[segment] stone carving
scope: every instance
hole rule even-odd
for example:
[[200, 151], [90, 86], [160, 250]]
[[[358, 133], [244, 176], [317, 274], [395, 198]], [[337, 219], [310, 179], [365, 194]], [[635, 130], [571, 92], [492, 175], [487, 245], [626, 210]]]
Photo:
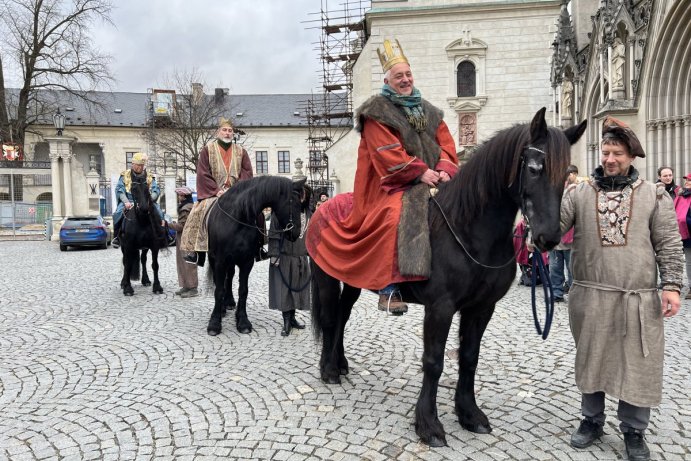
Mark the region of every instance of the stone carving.
[[626, 60], [626, 53], [625, 46], [620, 38], [618, 36], [614, 41], [612, 49], [612, 70], [613, 74], [611, 78], [612, 82], [612, 89], [620, 89], [624, 88], [624, 76]]
[[459, 143], [461, 146], [474, 145], [477, 143], [476, 133], [477, 131], [477, 121], [475, 113], [466, 113], [464, 114], [460, 114], [459, 119], [460, 123], [460, 141]]
[[564, 80], [562, 84], [561, 111], [561, 115], [563, 119], [568, 119], [572, 118], [573, 94], [574, 90], [573, 83], [569, 80]]

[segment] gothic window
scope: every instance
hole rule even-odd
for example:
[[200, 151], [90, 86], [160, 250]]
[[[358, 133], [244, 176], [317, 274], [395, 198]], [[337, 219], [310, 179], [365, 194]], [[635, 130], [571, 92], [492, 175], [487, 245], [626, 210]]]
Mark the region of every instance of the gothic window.
[[457, 68], [457, 97], [472, 97], [476, 96], [476, 72], [474, 64], [468, 61], [462, 61]]

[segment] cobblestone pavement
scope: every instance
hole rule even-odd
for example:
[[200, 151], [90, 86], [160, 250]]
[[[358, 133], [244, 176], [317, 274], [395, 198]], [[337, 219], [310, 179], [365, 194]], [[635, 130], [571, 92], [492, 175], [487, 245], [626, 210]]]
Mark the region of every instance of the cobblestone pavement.
[[[280, 336], [281, 315], [267, 309], [267, 262], [256, 265], [252, 275], [248, 310], [256, 331], [247, 336], [236, 333], [232, 314], [225, 321], [221, 336], [208, 337], [205, 330], [212, 305], [211, 295], [182, 300], [172, 294], [177, 288], [174, 253], [160, 259], [165, 294], [157, 296], [137, 283], [134, 297], [126, 298], [121, 293], [119, 250], [72, 250], [61, 253], [55, 243], [45, 242], [0, 242], [3, 277], [0, 290], [0, 459], [265, 459], [288, 460], [314, 459], [533, 460], [587, 460], [626, 459], [623, 442], [616, 425], [614, 401], [608, 400], [608, 420], [602, 442], [586, 450], [573, 450], [567, 442], [579, 419], [579, 399], [572, 373], [574, 349], [564, 303], [558, 305], [551, 336], [544, 342], [535, 333], [530, 313], [529, 288], [515, 286], [498, 306], [484, 339], [477, 380], [478, 401], [494, 425], [491, 435], [476, 435], [461, 429], [454, 415], [453, 396], [457, 366], [453, 357], [458, 343], [457, 324], [453, 327], [438, 400], [440, 418], [448, 433], [448, 447], [433, 450], [419, 443], [413, 427], [414, 407], [421, 386], [421, 307], [415, 306], [404, 317], [389, 317], [375, 308], [375, 295], [364, 294], [354, 310], [347, 332], [347, 351], [352, 371], [342, 385], [324, 385], [318, 375], [318, 350], [308, 328], [285, 338]], [[691, 460], [691, 435], [689, 302], [685, 302], [683, 313], [667, 322], [667, 350], [663, 404], [653, 412], [648, 438], [654, 460]], [[309, 324], [307, 313], [298, 315]]]

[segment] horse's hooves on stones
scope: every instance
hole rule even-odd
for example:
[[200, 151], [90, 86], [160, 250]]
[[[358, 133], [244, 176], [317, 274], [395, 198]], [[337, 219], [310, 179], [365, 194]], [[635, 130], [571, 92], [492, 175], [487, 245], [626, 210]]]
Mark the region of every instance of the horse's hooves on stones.
[[162, 294], [164, 293], [163, 289], [154, 289], [153, 292], [155, 294]]
[[207, 328], [207, 331], [208, 335], [212, 336], [216, 336], [221, 332], [212, 329]]
[[349, 368], [347, 367], [344, 368], [342, 367], [339, 369], [340, 375], [348, 375], [349, 373]]
[[322, 381], [327, 384], [341, 384], [341, 382], [340, 377], [336, 376], [322, 376]]
[[148, 287], [149, 286], [151, 286], [151, 282], [144, 282], [143, 281], [142, 286]]
[[250, 327], [238, 327], [238, 332], [242, 334], [249, 334], [252, 332], [252, 328]]
[[492, 429], [489, 424], [477, 424], [461, 423], [461, 426], [465, 429], [471, 432], [479, 434], [487, 434], [491, 433]]
[[424, 442], [431, 447], [437, 448], [447, 446], [447, 444], [444, 438], [440, 438], [435, 436], [433, 436], [428, 440], [430, 441], [422, 441]]
[[126, 296], [133, 296], [134, 294], [134, 292], [132, 291], [125, 291], [124, 294]]

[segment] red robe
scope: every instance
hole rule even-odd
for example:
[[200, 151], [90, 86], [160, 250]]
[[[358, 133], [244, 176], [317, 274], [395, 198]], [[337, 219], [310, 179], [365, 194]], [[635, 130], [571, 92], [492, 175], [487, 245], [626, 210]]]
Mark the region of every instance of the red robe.
[[[356, 287], [372, 289], [380, 289], [392, 283], [412, 280], [400, 274], [396, 260], [397, 230], [401, 212], [403, 192], [429, 168], [421, 159], [409, 155], [402, 146], [402, 140], [394, 129], [367, 117], [364, 123], [358, 153], [358, 160], [353, 193], [339, 195], [320, 206], [311, 221], [306, 243], [310, 255], [319, 266], [330, 275]], [[443, 120], [436, 131], [436, 142], [442, 148], [438, 163], [431, 169], [447, 172], [451, 177], [458, 171], [454, 140]]]

